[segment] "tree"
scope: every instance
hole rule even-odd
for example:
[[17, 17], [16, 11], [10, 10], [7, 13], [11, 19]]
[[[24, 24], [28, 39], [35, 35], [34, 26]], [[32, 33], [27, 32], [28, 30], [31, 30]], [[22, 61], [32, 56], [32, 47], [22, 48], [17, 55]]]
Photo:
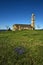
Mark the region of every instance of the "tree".
[[6, 26], [7, 30], [10, 31], [11, 31], [11, 28], [8, 26]]

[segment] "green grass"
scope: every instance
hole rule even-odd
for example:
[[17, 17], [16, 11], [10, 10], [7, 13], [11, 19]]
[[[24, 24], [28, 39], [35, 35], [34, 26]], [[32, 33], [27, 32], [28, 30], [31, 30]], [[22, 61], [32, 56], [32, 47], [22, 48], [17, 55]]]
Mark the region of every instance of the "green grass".
[[[23, 31], [4, 31], [0, 32], [0, 65], [43, 65], [43, 30], [32, 30], [34, 31], [30, 30], [25, 30]], [[18, 51], [18, 49], [19, 49], [19, 50]]]

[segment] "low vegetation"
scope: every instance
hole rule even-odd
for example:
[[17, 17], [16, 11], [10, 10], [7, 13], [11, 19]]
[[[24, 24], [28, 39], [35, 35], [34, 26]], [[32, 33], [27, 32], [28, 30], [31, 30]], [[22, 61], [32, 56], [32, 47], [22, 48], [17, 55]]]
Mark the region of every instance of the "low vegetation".
[[43, 65], [43, 30], [33, 30], [35, 31], [29, 30], [25, 30], [21, 31], [0, 31], [0, 65]]

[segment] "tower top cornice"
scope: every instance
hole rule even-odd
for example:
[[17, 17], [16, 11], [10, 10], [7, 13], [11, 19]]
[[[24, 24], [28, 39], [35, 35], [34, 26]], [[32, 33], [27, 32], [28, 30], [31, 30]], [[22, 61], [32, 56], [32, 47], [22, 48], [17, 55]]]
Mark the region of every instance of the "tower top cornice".
[[32, 12], [32, 16], [35, 16], [34, 12], [33, 14]]

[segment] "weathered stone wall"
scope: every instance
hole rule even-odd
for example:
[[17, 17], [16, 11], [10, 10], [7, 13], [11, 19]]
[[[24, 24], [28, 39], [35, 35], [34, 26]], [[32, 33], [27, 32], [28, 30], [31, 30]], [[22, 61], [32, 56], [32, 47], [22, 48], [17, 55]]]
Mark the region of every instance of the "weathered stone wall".
[[24, 29], [29, 30], [33, 30], [33, 27], [32, 29], [30, 25], [30, 27], [28, 26], [23, 26], [17, 25], [19, 26], [14, 25], [13, 27], [13, 31], [18, 30], [26, 30]]

